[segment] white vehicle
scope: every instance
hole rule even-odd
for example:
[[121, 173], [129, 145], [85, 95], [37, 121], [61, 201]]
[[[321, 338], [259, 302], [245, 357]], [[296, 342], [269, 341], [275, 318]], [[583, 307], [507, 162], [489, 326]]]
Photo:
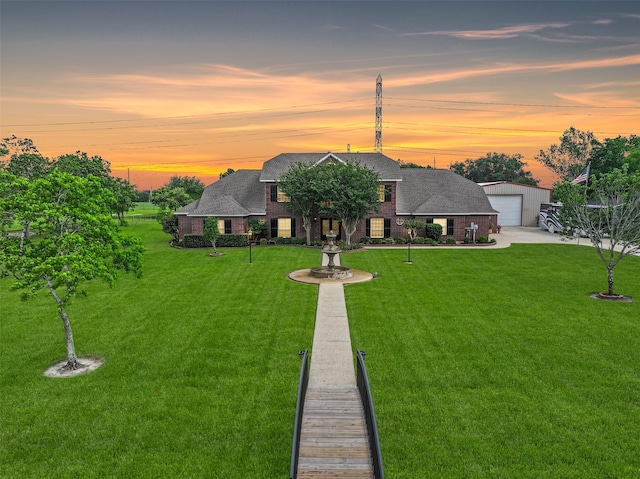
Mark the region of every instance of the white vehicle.
[[539, 227], [552, 233], [559, 232], [564, 229], [559, 220], [559, 213], [562, 203], [542, 203], [540, 207], [539, 220]]

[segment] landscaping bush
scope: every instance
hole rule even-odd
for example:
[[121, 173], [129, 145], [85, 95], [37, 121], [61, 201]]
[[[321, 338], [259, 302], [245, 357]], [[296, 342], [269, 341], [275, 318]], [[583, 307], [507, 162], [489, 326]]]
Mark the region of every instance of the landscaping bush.
[[455, 245], [457, 243], [455, 239], [456, 238], [447, 238], [445, 243], [449, 245]]
[[[239, 247], [248, 246], [249, 244], [248, 236], [243, 234], [230, 234], [226, 235], [222, 235], [217, 239], [216, 244], [217, 247]], [[211, 242], [206, 240], [202, 235], [190, 234], [186, 234], [178, 245], [187, 248], [212, 248]]]
[[207, 247], [211, 248], [212, 247], [210, 242], [206, 241], [202, 235], [187, 234], [183, 236], [183, 239], [178, 243], [178, 245], [187, 248], [203, 248]]
[[272, 239], [276, 245], [302, 245], [306, 244], [306, 238], [302, 237], [301, 238], [293, 237], [286, 238], [282, 237], [277, 237]]
[[361, 240], [359, 242], [363, 244], [369, 244], [370, 240], [370, 238], [366, 236], [363, 237], [359, 239]]
[[401, 237], [399, 237], [395, 239], [397, 245], [398, 244], [406, 244], [407, 242], [407, 238]]
[[463, 244], [471, 244], [471, 239], [467, 237], [466, 236], [463, 240]]
[[384, 240], [385, 244], [395, 244], [395, 240], [392, 238], [385, 238]]
[[259, 243], [262, 246], [264, 246], [268, 244], [268, 240], [265, 238], [260, 238]]
[[426, 243], [426, 239], [423, 237], [418, 236], [414, 238], [412, 242], [414, 244], [424, 244]]
[[357, 242], [359, 243], [353, 243], [349, 245], [345, 242], [345, 241], [341, 240], [339, 242], [339, 246], [342, 251], [347, 251], [352, 250], [359, 249], [363, 247], [363, 243]]
[[433, 246], [437, 246], [438, 244], [439, 243], [431, 238], [425, 238], [425, 244], [431, 245]]
[[437, 224], [430, 223], [426, 224], [426, 230], [425, 237], [430, 238], [437, 242], [439, 241], [442, 235], [442, 226], [438, 224]]
[[479, 236], [477, 239], [478, 243], [487, 244], [489, 241], [487, 236]]

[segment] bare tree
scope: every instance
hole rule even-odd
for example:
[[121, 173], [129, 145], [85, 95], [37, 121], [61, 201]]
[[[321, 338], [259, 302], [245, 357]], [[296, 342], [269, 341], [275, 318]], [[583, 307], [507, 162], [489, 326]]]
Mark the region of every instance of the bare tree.
[[591, 201], [587, 202], [587, 195], [583, 186], [574, 185], [566, 180], [560, 189], [563, 206], [561, 212], [561, 221], [565, 227], [563, 234], [569, 236], [580, 234], [588, 237], [607, 269], [608, 295], [614, 295], [614, 268], [623, 258], [640, 252], [640, 174], [629, 175], [626, 167], [603, 175], [592, 182], [591, 192]]

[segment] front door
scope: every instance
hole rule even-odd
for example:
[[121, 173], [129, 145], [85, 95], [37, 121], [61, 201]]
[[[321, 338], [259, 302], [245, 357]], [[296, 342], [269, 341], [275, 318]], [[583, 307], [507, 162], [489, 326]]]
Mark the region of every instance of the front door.
[[341, 240], [341, 226], [339, 220], [325, 218], [321, 220], [322, 224], [321, 239], [326, 241], [327, 235], [331, 230], [336, 236], [336, 240]]

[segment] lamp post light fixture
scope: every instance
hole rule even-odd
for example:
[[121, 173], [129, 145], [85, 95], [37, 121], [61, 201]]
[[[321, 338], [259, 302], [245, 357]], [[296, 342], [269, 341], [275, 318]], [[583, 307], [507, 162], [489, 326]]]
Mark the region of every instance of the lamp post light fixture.
[[252, 237], [253, 233], [251, 229], [248, 230], [249, 246], [249, 263], [252, 264]]
[[[412, 264], [411, 259], [411, 236], [409, 233], [408, 246], [408, 257], [406, 263], [408, 264]], [[404, 225], [404, 219], [398, 218], [396, 218], [396, 223], [399, 227]]]

